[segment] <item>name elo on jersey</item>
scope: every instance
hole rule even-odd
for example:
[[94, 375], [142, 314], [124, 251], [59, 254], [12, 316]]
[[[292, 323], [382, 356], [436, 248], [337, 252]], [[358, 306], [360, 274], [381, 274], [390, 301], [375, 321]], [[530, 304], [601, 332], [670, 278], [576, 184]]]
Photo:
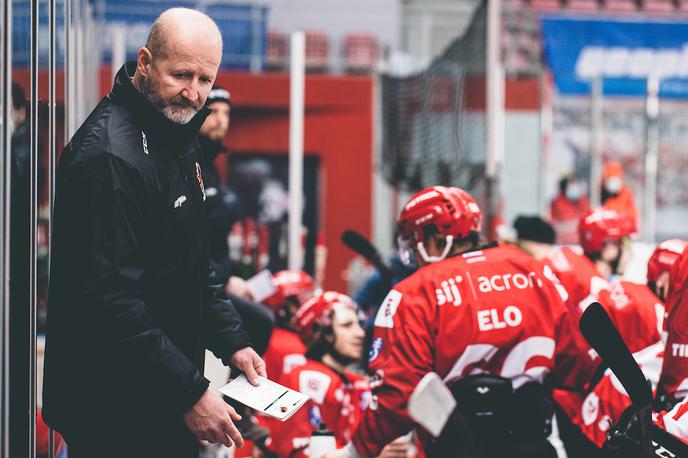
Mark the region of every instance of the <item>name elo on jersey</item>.
[[523, 316], [521, 311], [518, 307], [511, 305], [504, 308], [500, 313], [500, 310], [495, 308], [483, 310], [479, 310], [477, 313], [478, 326], [480, 331], [489, 331], [503, 329], [507, 327], [517, 327], [523, 322]]

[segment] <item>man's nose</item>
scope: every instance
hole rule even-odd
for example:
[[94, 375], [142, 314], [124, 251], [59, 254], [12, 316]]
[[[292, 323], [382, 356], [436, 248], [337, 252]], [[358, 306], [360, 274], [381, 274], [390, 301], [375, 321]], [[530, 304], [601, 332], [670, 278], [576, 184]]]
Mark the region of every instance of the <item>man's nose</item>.
[[196, 101], [198, 98], [198, 82], [194, 79], [186, 85], [181, 94], [185, 98], [191, 101]]

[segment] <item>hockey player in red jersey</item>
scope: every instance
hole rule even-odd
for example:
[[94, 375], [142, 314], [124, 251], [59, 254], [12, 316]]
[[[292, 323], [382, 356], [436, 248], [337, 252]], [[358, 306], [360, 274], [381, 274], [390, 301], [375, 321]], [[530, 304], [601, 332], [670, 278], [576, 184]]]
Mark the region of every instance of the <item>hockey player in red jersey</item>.
[[[667, 298], [667, 318], [665, 327], [667, 334], [665, 354], [659, 386], [660, 394], [668, 397], [670, 401], [681, 400], [688, 395], [688, 259], [688, 252], [685, 248], [685, 241], [683, 246], [685, 250], [680, 250], [680, 241], [676, 241], [673, 251], [682, 251], [675, 259], [670, 271], [668, 288], [663, 288], [662, 276], [657, 276], [657, 287], [660, 293], [666, 290]], [[665, 256], [667, 260], [671, 255], [670, 250], [665, 250]]]
[[[266, 364], [266, 371], [271, 380], [279, 381], [285, 373], [289, 373], [293, 368], [306, 364], [306, 348], [296, 331], [293, 322], [295, 313], [303, 302], [313, 296], [315, 286], [312, 277], [305, 272], [296, 270], [284, 270], [274, 274], [272, 278], [275, 289], [274, 294], [263, 301], [265, 305], [273, 309], [276, 319], [276, 325], [271, 336], [267, 349], [263, 357]], [[279, 426], [279, 421], [270, 417], [257, 414], [256, 420], [264, 430], [269, 431]], [[256, 442], [257, 446], [267, 454], [264, 441], [268, 437], [261, 437]]]
[[673, 267], [680, 258], [688, 244], [686, 241], [679, 239], [672, 239], [659, 243], [648, 260], [647, 271], [647, 279], [648, 285], [652, 290], [667, 306], [667, 313], [669, 312], [667, 300], [670, 283], [670, 278]]
[[295, 367], [305, 364], [305, 356], [306, 348], [301, 339], [294, 329], [293, 317], [303, 302], [313, 296], [315, 286], [312, 277], [305, 272], [294, 270], [284, 270], [273, 275], [273, 282], [276, 289], [275, 293], [263, 302], [274, 310], [276, 318], [276, 324], [267, 349], [264, 355], [264, 359], [269, 377], [274, 380], [280, 380], [283, 373], [288, 373]]
[[[651, 257], [648, 267], [648, 284], [639, 284], [616, 278], [607, 284], [607, 288], [601, 288], [594, 296], [590, 295], [578, 308], [581, 313], [594, 299], [601, 303], [620, 332], [625, 343], [636, 356], [653, 388], [657, 386], [663, 353], [661, 338], [664, 316], [664, 303], [653, 292], [656, 280], [653, 275], [660, 272], [656, 253]], [[598, 380], [592, 380], [595, 389], [585, 395], [570, 392], [556, 391], [555, 398], [570, 419], [590, 441], [601, 447], [611, 423], [616, 423], [631, 402], [612, 373], [608, 371]], [[625, 215], [607, 210], [597, 210], [583, 218], [580, 225], [581, 239], [587, 260], [594, 261], [599, 272], [616, 275], [623, 273], [627, 255], [626, 240], [632, 229], [632, 224]]]
[[[600, 298], [604, 304], [612, 304], [605, 307], [652, 387], [656, 388], [659, 381], [664, 353], [664, 344], [661, 335], [664, 313], [663, 301], [669, 284], [669, 273], [687, 244], [680, 240], [669, 240], [658, 245], [648, 260], [647, 271], [647, 286], [624, 281], [612, 281], [609, 291], [602, 292]], [[612, 372], [608, 370], [590, 394], [586, 397], [573, 421], [592, 442], [599, 446], [603, 444], [611, 425], [619, 422], [622, 414], [631, 403], [630, 399], [618, 380]]]
[[567, 304], [571, 310], [580, 313], [591, 303], [597, 300], [601, 291], [607, 289], [610, 277], [621, 274], [630, 254], [628, 248], [628, 237], [632, 234], [634, 227], [629, 217], [612, 210], [597, 209], [589, 211], [580, 219], [579, 227], [580, 243], [584, 253], [579, 253], [572, 247], [556, 247], [548, 253], [546, 260], [569, 294]]
[[[267, 444], [269, 449], [275, 452], [279, 458], [296, 457], [306, 457], [311, 434], [323, 425], [333, 432], [338, 445], [342, 446], [350, 440], [351, 435], [363, 412], [369, 405], [371, 397], [369, 384], [366, 377], [347, 370], [347, 366], [360, 359], [363, 346], [364, 332], [360, 324], [361, 317], [354, 302], [348, 296], [329, 290], [305, 302], [295, 316], [299, 334], [307, 347], [307, 361], [282, 377], [281, 381], [284, 385], [308, 395], [311, 399], [290, 420], [275, 427]], [[406, 457], [406, 448], [396, 444], [389, 447], [382, 456], [387, 458]]]
[[[586, 424], [583, 428], [591, 439], [599, 445], [603, 440], [611, 423], [619, 422], [611, 433], [612, 440], [604, 445], [606, 451], [616, 457], [645, 456], [644, 444], [636, 415], [630, 407], [621, 415], [624, 406], [630, 406], [630, 400], [614, 375], [609, 372], [585, 401], [582, 418]], [[685, 364], [680, 358], [676, 358], [680, 352], [680, 343], [677, 348], [672, 337], [677, 335], [676, 326], [668, 326], [670, 336], [664, 351], [663, 339], [653, 346], [633, 355], [653, 388], [657, 386], [658, 369], [664, 360], [660, 379], [668, 389], [668, 397], [664, 394], [662, 385], [657, 389], [653, 408], [661, 411], [653, 416], [655, 423], [688, 444], [688, 398], [671, 408], [677, 393], [681, 396], [681, 383], [688, 372], [684, 368]], [[659, 244], [649, 259], [647, 274], [648, 285], [661, 299], [668, 296], [667, 305], [670, 310], [669, 319], [678, 319], [679, 328], [684, 327], [685, 317], [679, 317], [675, 312], [679, 310], [686, 286], [686, 266], [681, 266], [686, 260], [685, 249], [688, 244], [683, 240], [674, 239]], [[686, 456], [682, 453], [677, 455], [663, 447], [655, 448], [656, 456]]]
[[[437, 372], [452, 390], [475, 393], [476, 399], [458, 399], [458, 415], [466, 418], [467, 430], [448, 434], [470, 438], [470, 443], [460, 443], [441, 456], [461, 456], [461, 447], [471, 447], [477, 456], [513, 456], [517, 449], [531, 457], [556, 456], [547, 439], [551, 428], [552, 402], [542, 384], [546, 377], [568, 385], [580, 384], [578, 369], [585, 358], [592, 367], [596, 363], [579, 350], [573, 339], [574, 331], [570, 316], [553, 282], [551, 270], [515, 247], [492, 244], [484, 246], [479, 245], [480, 209], [469, 194], [459, 189], [436, 186], [418, 193], [404, 206], [398, 222], [403, 258], [414, 256], [421, 269], [391, 290], [376, 316], [373, 349], [370, 354], [370, 367], [379, 374], [381, 382], [374, 390], [374, 408], [367, 410], [347, 448], [326, 456], [376, 456], [384, 445], [414, 427], [407, 411], [408, 398], [420, 380], [429, 372]], [[493, 413], [494, 427], [476, 427], [479, 421], [461, 407], [479, 401], [480, 393], [487, 393], [485, 385], [506, 394], [491, 405], [500, 407]], [[514, 410], [527, 399], [528, 408], [517, 414]], [[425, 448], [433, 448], [429, 438]]]

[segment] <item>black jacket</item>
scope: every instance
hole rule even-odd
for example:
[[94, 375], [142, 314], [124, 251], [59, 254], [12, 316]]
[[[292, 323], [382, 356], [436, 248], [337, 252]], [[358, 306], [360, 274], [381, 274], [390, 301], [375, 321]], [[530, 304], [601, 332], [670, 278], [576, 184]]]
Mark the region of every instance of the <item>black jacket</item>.
[[[209, 111], [204, 108], [184, 127], [169, 121], [134, 88], [129, 78], [135, 68], [133, 61], [118, 71], [112, 92], [101, 101], [64, 149], [58, 169], [54, 221], [44, 384], [44, 415], [48, 424], [59, 431], [78, 431], [95, 424], [102, 428], [102, 424], [165, 430], [164, 424], [179, 423], [182, 416], [199, 398], [209, 385], [203, 375], [204, 351], [207, 347], [226, 362], [235, 351], [250, 345], [240, 319], [209, 268], [205, 224], [205, 200], [197, 154], [198, 147], [197, 132]], [[166, 440], [176, 440], [173, 433]]]

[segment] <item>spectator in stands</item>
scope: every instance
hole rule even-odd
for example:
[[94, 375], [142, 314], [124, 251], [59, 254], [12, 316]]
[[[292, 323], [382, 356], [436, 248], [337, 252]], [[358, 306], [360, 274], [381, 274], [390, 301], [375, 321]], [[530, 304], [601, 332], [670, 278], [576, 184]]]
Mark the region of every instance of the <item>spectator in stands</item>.
[[580, 219], [589, 209], [589, 202], [587, 198], [584, 194], [584, 184], [573, 175], [566, 175], [559, 181], [559, 194], [552, 200], [550, 208], [550, 217], [556, 233], [556, 242], [560, 244], [569, 244], [573, 245], [578, 243], [578, 223]]
[[604, 164], [601, 194], [601, 201], [604, 208], [617, 211], [625, 214], [629, 216], [637, 227], [638, 219], [637, 209], [634, 200], [633, 191], [624, 184], [624, 177], [622, 165], [616, 161], [609, 161]]

